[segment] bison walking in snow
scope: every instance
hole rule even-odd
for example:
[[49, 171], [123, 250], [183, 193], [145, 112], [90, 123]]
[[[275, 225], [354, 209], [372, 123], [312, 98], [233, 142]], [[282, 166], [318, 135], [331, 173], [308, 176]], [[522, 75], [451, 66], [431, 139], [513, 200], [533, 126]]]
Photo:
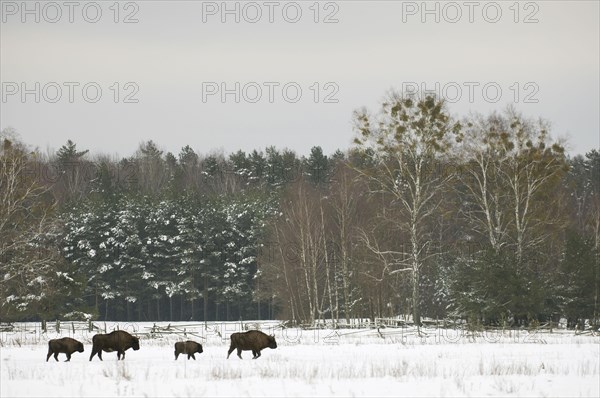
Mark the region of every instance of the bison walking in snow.
[[175, 342], [175, 360], [177, 360], [179, 355], [183, 353], [188, 356], [188, 360], [191, 358], [195, 360], [195, 353], [202, 353], [203, 351], [202, 345], [193, 341], [189, 341], [182, 342]]
[[63, 338], [50, 340], [48, 343], [48, 352], [46, 361], [49, 361], [50, 356], [54, 355], [55, 360], [58, 361], [58, 354], [63, 353], [67, 355], [67, 360], [65, 361], [70, 361], [72, 353], [77, 352], [84, 352], [84, 347], [82, 343], [74, 339], [67, 337]]
[[260, 331], [254, 330], [243, 333], [233, 333], [231, 336], [231, 342], [227, 357], [228, 358], [233, 351], [237, 348], [237, 354], [240, 359], [242, 359], [241, 352], [247, 350], [251, 350], [253, 354], [253, 359], [256, 359], [261, 356], [260, 350], [267, 348], [275, 349], [277, 346], [274, 335], [270, 336]]
[[102, 361], [102, 351], [109, 352], [117, 351], [118, 360], [125, 359], [125, 351], [130, 348], [134, 350], [139, 350], [139, 339], [124, 331], [114, 331], [108, 334], [97, 334], [92, 338], [93, 345], [92, 352], [90, 356], [90, 362], [96, 353]]

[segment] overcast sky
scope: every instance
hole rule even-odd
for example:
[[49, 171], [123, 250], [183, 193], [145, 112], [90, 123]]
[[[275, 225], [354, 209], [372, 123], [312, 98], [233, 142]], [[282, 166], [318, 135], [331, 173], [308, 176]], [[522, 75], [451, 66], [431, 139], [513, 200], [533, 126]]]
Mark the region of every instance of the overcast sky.
[[131, 155], [142, 141], [152, 139], [164, 149], [176, 153], [187, 143], [200, 153], [259, 149], [272, 145], [307, 154], [312, 146], [319, 145], [328, 153], [350, 147], [352, 138], [352, 111], [363, 106], [376, 111], [387, 90], [424, 86], [450, 98], [449, 110], [456, 116], [500, 110], [512, 103], [526, 115], [550, 120], [553, 136], [567, 138], [572, 155], [600, 147], [599, 104], [600, 76], [599, 1], [473, 2], [426, 2], [427, 11], [421, 2], [382, 1], [290, 2], [227, 2], [227, 14], [222, 2], [165, 1], [107, 2], [46, 3], [29, 1], [25, 10], [21, 2], [1, 1], [0, 72], [2, 87], [0, 128], [14, 127], [24, 141], [43, 149], [60, 147], [69, 137], [81, 148], [110, 154]]

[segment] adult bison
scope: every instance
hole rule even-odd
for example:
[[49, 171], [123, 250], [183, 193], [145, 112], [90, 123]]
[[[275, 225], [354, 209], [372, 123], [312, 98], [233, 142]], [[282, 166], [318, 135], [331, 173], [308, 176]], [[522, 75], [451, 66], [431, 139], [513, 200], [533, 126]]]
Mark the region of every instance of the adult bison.
[[179, 355], [183, 353], [188, 356], [188, 360], [191, 358], [195, 360], [195, 353], [202, 353], [203, 351], [202, 345], [193, 341], [189, 341], [182, 342], [175, 342], [175, 360], [177, 360]]
[[236, 348], [238, 357], [242, 360], [241, 353], [244, 350], [251, 350], [253, 354], [253, 359], [256, 359], [261, 356], [260, 350], [267, 348], [275, 349], [277, 346], [274, 335], [270, 336], [260, 331], [254, 330], [243, 333], [233, 333], [231, 336], [231, 342], [227, 357], [228, 359], [230, 355]]
[[65, 338], [49, 340], [48, 345], [48, 352], [46, 361], [48, 362], [50, 356], [54, 355], [55, 360], [58, 361], [58, 354], [63, 353], [67, 355], [67, 360], [65, 361], [70, 361], [72, 353], [77, 352], [84, 352], [84, 347], [82, 343], [74, 339], [67, 337], [63, 337]]
[[96, 353], [102, 361], [102, 351], [109, 352], [117, 351], [118, 360], [125, 359], [125, 351], [130, 348], [134, 350], [139, 350], [139, 339], [124, 331], [114, 331], [108, 334], [97, 334], [92, 338], [93, 345], [92, 352], [90, 356], [90, 362]]

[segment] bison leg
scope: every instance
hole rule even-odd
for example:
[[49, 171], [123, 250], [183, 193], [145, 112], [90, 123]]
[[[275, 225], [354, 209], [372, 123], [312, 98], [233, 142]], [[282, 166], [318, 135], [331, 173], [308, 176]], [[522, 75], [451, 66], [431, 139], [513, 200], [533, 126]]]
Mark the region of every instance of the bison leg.
[[46, 362], [47, 360], [47, 363], [50, 357], [51, 357], [53, 353], [51, 349], [49, 349], [47, 356]]
[[56, 352], [54, 354], [54, 358], [58, 363], [58, 354], [60, 353]]
[[261, 353], [259, 349], [256, 353], [256, 355], [255, 359], [259, 358], [261, 355]]
[[67, 360], [64, 362], [66, 362], [70, 361], [71, 357], [71, 353], [66, 353], [67, 357]]
[[177, 360], [179, 355], [180, 354], [176, 351], [174, 352], [175, 354], [175, 360]]
[[242, 351], [241, 347], [240, 349], [239, 347], [237, 350], [237, 356], [241, 359], [243, 359], [241, 355]]
[[234, 351], [235, 347], [232, 345], [231, 345], [228, 352], [227, 359], [229, 358], [230, 354]]
[[253, 358], [251, 359], [256, 359], [257, 357], [257, 351], [253, 350], [252, 349]]
[[102, 360], [102, 350], [94, 347], [92, 349], [92, 354], [91, 352], [90, 358], [89, 360], [91, 361], [93, 357], [97, 354], [99, 359]]
[[120, 350], [116, 352], [118, 353], [117, 354], [118, 360], [124, 360], [125, 356], [125, 352]]

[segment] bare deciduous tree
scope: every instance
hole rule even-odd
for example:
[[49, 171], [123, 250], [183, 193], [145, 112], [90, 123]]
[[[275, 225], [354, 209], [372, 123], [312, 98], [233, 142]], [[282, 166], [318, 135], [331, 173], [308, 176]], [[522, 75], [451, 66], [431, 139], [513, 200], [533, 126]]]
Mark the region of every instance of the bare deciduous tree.
[[51, 223], [50, 214], [53, 210], [54, 203], [46, 194], [50, 188], [39, 183], [37, 174], [34, 167], [38, 154], [30, 151], [18, 140], [15, 133], [10, 130], [0, 131], [0, 293], [0, 308], [5, 316], [11, 308], [16, 308], [20, 311], [28, 311], [32, 305], [37, 303], [41, 306], [53, 293], [54, 286], [53, 279], [62, 275], [57, 265], [60, 263], [59, 254], [48, 242], [48, 237], [55, 233], [55, 225]]
[[372, 183], [372, 192], [383, 192], [392, 196], [392, 200], [402, 214], [398, 221], [409, 237], [408, 251], [394, 252], [389, 250], [382, 252], [375, 243], [369, 245], [371, 250], [382, 256], [391, 255], [396, 258], [390, 263], [396, 268], [388, 270], [388, 275], [400, 272], [410, 271], [412, 279], [413, 320], [418, 325], [421, 318], [419, 308], [420, 294], [419, 290], [421, 269], [428, 251], [428, 237], [427, 224], [434, 215], [439, 203], [438, 195], [440, 188], [449, 177], [440, 172], [437, 166], [452, 145], [452, 136], [457, 136], [460, 131], [460, 124], [452, 122], [443, 102], [430, 96], [420, 99], [412, 97], [404, 97], [394, 92], [383, 105], [379, 117], [373, 117], [363, 110], [354, 113], [355, 125], [359, 133], [354, 143], [362, 150], [370, 148], [374, 151], [376, 166], [373, 170], [358, 168], [359, 172]]
[[560, 224], [559, 211], [549, 211], [558, 201], [548, 201], [566, 169], [566, 165], [563, 147], [557, 142], [549, 143], [548, 131], [543, 122], [535, 123], [525, 119], [510, 107], [504, 115], [493, 114], [486, 119], [479, 116], [466, 123], [463, 158], [464, 172], [459, 174], [466, 189], [472, 205], [466, 214], [476, 231], [487, 238], [492, 248], [497, 252], [506, 245], [514, 246], [518, 261], [522, 261], [525, 250], [535, 248], [545, 241], [550, 233], [547, 226]]

